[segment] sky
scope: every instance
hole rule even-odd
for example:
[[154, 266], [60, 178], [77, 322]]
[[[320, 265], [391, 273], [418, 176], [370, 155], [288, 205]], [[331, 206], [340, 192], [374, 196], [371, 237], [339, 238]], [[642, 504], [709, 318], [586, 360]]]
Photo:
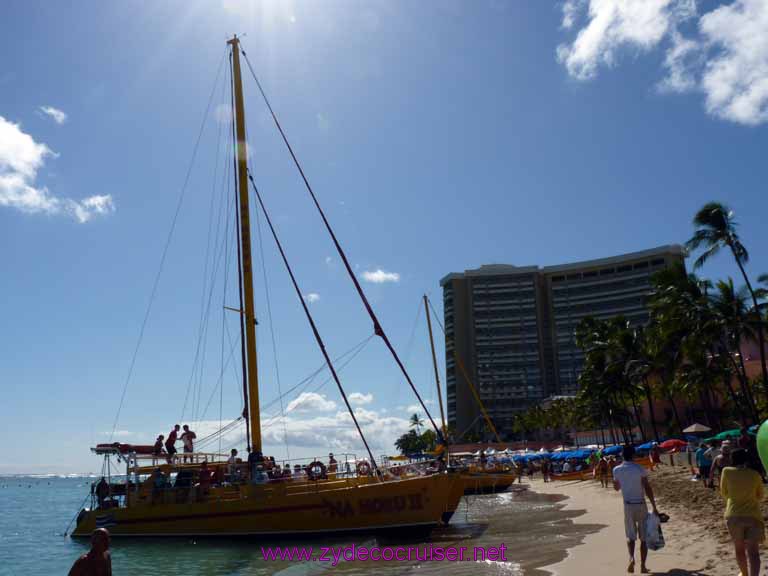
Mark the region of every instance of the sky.
[[[768, 0], [379, 1], [205, 0], [160, 2], [47, 2], [10, 0], [0, 7], [0, 299], [0, 433], [4, 446], [0, 473], [76, 473], [100, 469], [88, 448], [98, 442], [150, 443], [176, 423], [190, 423], [201, 438], [236, 418], [241, 411], [237, 315], [223, 306], [238, 307], [233, 249], [230, 120], [226, 40], [236, 32], [368, 296], [435, 419], [439, 416], [421, 296], [427, 293], [441, 314], [440, 277], [484, 264], [553, 265], [624, 253], [687, 240], [695, 210], [713, 199], [731, 206], [751, 258], [747, 269], [753, 277], [768, 271], [764, 216], [768, 203]], [[406, 431], [417, 401], [371, 326], [246, 69], [244, 79], [250, 167], [332, 358], [341, 357], [341, 380], [375, 454], [393, 453], [392, 440]], [[265, 451], [280, 459], [363, 451], [337, 389], [324, 372], [305, 382], [324, 363], [262, 218], [252, 213], [260, 385]], [[712, 279], [738, 274], [726, 254], [701, 270]], [[236, 427], [210, 450], [237, 445], [242, 431]]]

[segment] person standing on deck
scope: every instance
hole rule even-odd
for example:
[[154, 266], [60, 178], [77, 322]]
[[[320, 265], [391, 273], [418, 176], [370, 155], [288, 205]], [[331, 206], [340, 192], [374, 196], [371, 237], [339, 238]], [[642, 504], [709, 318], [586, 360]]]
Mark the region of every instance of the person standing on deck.
[[638, 538], [641, 542], [641, 573], [649, 573], [646, 563], [648, 550], [646, 542], [646, 519], [648, 511], [645, 499], [646, 495], [651, 504], [654, 514], [658, 514], [653, 492], [648, 479], [648, 472], [643, 467], [632, 461], [634, 457], [634, 447], [626, 444], [623, 449], [623, 463], [613, 469], [613, 485], [615, 490], [621, 490], [624, 502], [625, 531], [630, 559], [627, 571], [633, 574], [635, 567], [635, 543]]
[[67, 576], [112, 576], [111, 555], [109, 550], [110, 542], [109, 532], [105, 528], [100, 528], [93, 531], [91, 539], [91, 549], [75, 561]]
[[[184, 425], [183, 428], [184, 431], [181, 435], [181, 439], [183, 443], [183, 453], [184, 451], [183, 462], [186, 463], [187, 461], [187, 454], [193, 453], [194, 449], [193, 443], [196, 438], [196, 434], [190, 430], [188, 425]], [[192, 456], [189, 457], [190, 462], [192, 462]]]
[[759, 472], [749, 468], [749, 455], [746, 450], [741, 449], [731, 452], [731, 465], [723, 468], [720, 480], [720, 492], [726, 503], [725, 518], [728, 530], [735, 547], [735, 554], [742, 576], [760, 576], [760, 545], [764, 538], [764, 523], [760, 505], [763, 495], [763, 483]]
[[176, 424], [169, 434], [168, 438], [165, 442], [165, 446], [167, 454], [167, 460], [169, 464], [173, 462], [175, 455], [177, 452], [175, 445], [178, 437], [178, 433], [181, 428], [179, 424]]

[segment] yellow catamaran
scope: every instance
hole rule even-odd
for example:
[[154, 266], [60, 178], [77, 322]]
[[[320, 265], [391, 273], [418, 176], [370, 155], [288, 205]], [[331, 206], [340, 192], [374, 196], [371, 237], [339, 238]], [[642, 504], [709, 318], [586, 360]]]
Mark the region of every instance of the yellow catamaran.
[[[174, 460], [158, 465], [158, 455], [148, 448], [125, 445], [100, 445], [92, 450], [108, 459], [114, 457], [125, 466], [125, 479], [116, 484], [104, 478], [92, 488], [91, 507], [80, 510], [73, 536], [87, 536], [96, 528], [107, 527], [114, 536], [157, 536], [296, 535], [411, 528], [429, 529], [449, 521], [464, 491], [464, 486], [458, 474], [436, 467], [420, 475], [401, 479], [377, 465], [359, 426], [357, 427], [371, 460], [359, 461], [356, 470], [337, 471], [316, 461], [309, 466], [310, 475], [269, 480], [259, 465], [245, 464], [227, 463], [226, 455], [211, 453], [189, 454], [189, 462]], [[247, 398], [244, 413], [249, 447], [255, 463], [263, 461], [257, 371], [248, 184], [253, 182], [247, 166], [246, 137], [240, 54], [242, 50], [237, 36], [230, 40], [236, 139], [240, 263], [242, 276], [241, 329], [245, 346], [243, 377]], [[357, 422], [308, 310], [302, 299], [306, 315], [356, 426]], [[349, 268], [348, 269], [377, 331], [393, 354], [408, 380], [412, 384]], [[266, 217], [297, 293], [301, 295], [266, 211]], [[305, 182], [345, 264], [346, 259], [305, 178]], [[264, 210], [260, 195], [253, 185], [257, 197]]]

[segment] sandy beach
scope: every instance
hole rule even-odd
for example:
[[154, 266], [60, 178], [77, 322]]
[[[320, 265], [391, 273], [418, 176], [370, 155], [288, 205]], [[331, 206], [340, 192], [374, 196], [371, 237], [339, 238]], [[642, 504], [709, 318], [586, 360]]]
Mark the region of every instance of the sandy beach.
[[[670, 515], [670, 521], [664, 525], [666, 545], [661, 551], [649, 552], [648, 566], [653, 574], [676, 576], [733, 576], [739, 572], [722, 518], [722, 503], [719, 496], [696, 482], [692, 482], [688, 467], [667, 467], [651, 473], [651, 482], [656, 491], [659, 510]], [[568, 498], [564, 503], [566, 511], [584, 511], [573, 520], [576, 524], [586, 524], [603, 526], [598, 531], [587, 534], [581, 543], [569, 549], [567, 557], [562, 561], [542, 568], [558, 576], [607, 575], [625, 574], [628, 562], [623, 524], [623, 510], [620, 495], [611, 488], [603, 489], [594, 481], [543, 483], [539, 478], [531, 482], [531, 490], [545, 494], [561, 494]], [[635, 572], [639, 573], [639, 549], [637, 553], [638, 565]]]

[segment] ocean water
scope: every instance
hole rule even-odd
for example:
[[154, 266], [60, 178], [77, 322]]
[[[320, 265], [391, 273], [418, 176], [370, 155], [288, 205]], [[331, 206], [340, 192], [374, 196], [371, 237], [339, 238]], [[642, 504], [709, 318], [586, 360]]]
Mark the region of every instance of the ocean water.
[[[387, 576], [396, 574], [540, 576], [545, 573], [538, 568], [564, 558], [567, 548], [578, 543], [585, 535], [599, 527], [574, 524], [572, 520], [578, 513], [563, 511], [559, 499], [524, 491], [465, 498], [449, 526], [435, 531], [427, 541], [380, 540], [372, 535], [308, 541], [276, 541], [209, 539], [117, 539], [112, 542], [113, 574], [180, 576], [313, 576], [338, 574]], [[88, 494], [92, 478], [32, 477], [0, 477], [0, 576], [18, 576], [66, 574], [74, 561], [89, 548], [86, 542], [65, 537], [63, 533]], [[335, 566], [328, 562], [309, 562], [264, 560], [261, 546], [312, 546], [317, 550], [322, 546], [360, 546], [466, 546], [471, 551], [473, 547], [507, 546], [506, 562], [478, 561], [390, 561], [341, 561]]]

